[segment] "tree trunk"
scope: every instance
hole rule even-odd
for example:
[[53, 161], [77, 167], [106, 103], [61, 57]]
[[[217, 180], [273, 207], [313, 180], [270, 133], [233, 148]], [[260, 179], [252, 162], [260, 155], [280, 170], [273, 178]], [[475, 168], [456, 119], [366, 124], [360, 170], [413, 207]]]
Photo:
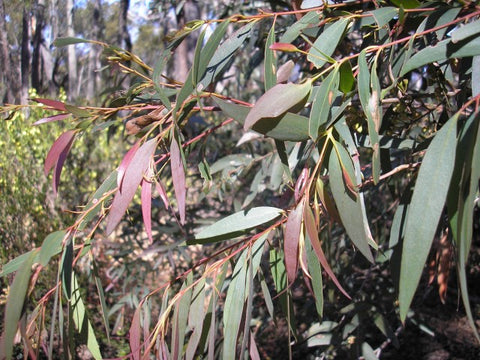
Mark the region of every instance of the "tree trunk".
[[120, 47], [124, 47], [127, 51], [131, 52], [132, 46], [131, 39], [128, 30], [128, 12], [129, 8], [130, 0], [121, 0], [120, 4], [119, 27], [118, 38], [118, 42]]
[[27, 104], [28, 100], [29, 81], [30, 69], [30, 60], [29, 41], [30, 35], [29, 37], [30, 20], [29, 13], [24, 5], [23, 11], [22, 26], [22, 33], [21, 56], [21, 87], [20, 104]]
[[[78, 86], [77, 81], [77, 60], [76, 55], [75, 46], [67, 46], [68, 68], [68, 94], [69, 100], [75, 99], [78, 95], [77, 90]], [[73, 18], [74, 14], [73, 5], [73, 0], [67, 0], [66, 6], [67, 14], [67, 37], [75, 37], [75, 34], [73, 26]]]
[[[92, 45], [90, 49], [88, 61], [87, 92], [86, 97], [88, 101], [92, 101], [98, 91], [100, 84], [100, 78], [98, 73], [96, 70], [100, 68], [100, 54], [99, 49], [97, 45]], [[101, 4], [101, 0], [95, 0], [94, 5], [93, 16], [92, 20], [93, 20], [92, 38], [99, 40], [101, 39], [102, 29]]]
[[[174, 68], [176, 80], [183, 82], [185, 81], [190, 67], [192, 66], [195, 48], [198, 36], [193, 34], [180, 44], [174, 54]], [[178, 29], [181, 29], [184, 25], [190, 21], [195, 20], [200, 18], [200, 13], [198, 4], [190, 0], [188, 0], [184, 5], [181, 13], [178, 19]]]
[[0, 102], [15, 103], [15, 98], [14, 94], [18, 88], [16, 77], [11, 66], [9, 47], [8, 48], [7, 30], [5, 16], [5, 12], [4, 1], [0, 0], [0, 61], [3, 65], [3, 69], [0, 73], [0, 80], [2, 85], [0, 88]]
[[41, 0], [36, 2], [34, 6], [35, 22], [35, 31], [33, 35], [33, 44], [32, 63], [32, 87], [36, 89], [38, 93], [42, 93], [44, 89], [43, 90], [42, 63], [41, 54], [42, 50], [41, 49], [43, 41], [43, 30], [45, 23], [45, 6], [44, 1]]

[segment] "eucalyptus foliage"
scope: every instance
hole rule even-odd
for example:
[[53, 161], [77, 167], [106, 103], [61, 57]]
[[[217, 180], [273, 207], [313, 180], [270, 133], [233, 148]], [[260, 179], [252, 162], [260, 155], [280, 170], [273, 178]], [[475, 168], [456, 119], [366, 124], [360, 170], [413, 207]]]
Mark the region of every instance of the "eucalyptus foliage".
[[[287, 341], [335, 354], [335, 347], [349, 348], [353, 357], [376, 358], [384, 349], [364, 336], [352, 337], [353, 331], [367, 318], [394, 344], [397, 336], [386, 318], [389, 307], [404, 324], [412, 316], [409, 310], [435, 240], [447, 247], [438, 263], [444, 264], [454, 257], [463, 304], [476, 335], [475, 325], [469, 302], [466, 270], [474, 229], [474, 213], [479, 197], [480, 161], [479, 103], [480, 9], [474, 2], [374, 1], [348, 1], [332, 4], [312, 0], [299, 2], [302, 9], [226, 15], [223, 19], [193, 21], [171, 36], [158, 63], [149, 65], [133, 54], [105, 43], [72, 38], [57, 39], [57, 47], [88, 42], [102, 47], [111, 68], [129, 74], [131, 86], [124, 92], [116, 92], [100, 107], [75, 106], [58, 100], [36, 99], [54, 112], [47, 122], [61, 120], [68, 115], [67, 128], [46, 154], [45, 172], [53, 171], [53, 189], [61, 188], [60, 175], [69, 152], [79, 139], [125, 125], [131, 146], [119, 164], [112, 164], [112, 173], [91, 197], [70, 227], [46, 236], [43, 245], [3, 266], [2, 276], [17, 271], [8, 295], [2, 350], [11, 359], [15, 332], [36, 323], [39, 333], [45, 321], [44, 310], [51, 312], [49, 338], [40, 340], [52, 355], [56, 328], [62, 331], [65, 357], [76, 353], [71, 338], [80, 335], [95, 359], [102, 357], [97, 325], [88, 310], [90, 297], [82, 292], [89, 280], [80, 280], [80, 263], [87, 262], [108, 335], [112, 330], [109, 318], [115, 314], [115, 330], [126, 315], [131, 356], [136, 360], [153, 355], [160, 359], [201, 357], [232, 359], [248, 355], [257, 360], [264, 324], [286, 319]], [[112, 305], [99, 273], [96, 246], [109, 237], [128, 238], [128, 227], [144, 226], [144, 235], [136, 240], [141, 249], [158, 257], [157, 266], [145, 268], [155, 274], [162, 271], [158, 263], [178, 262], [173, 278], [161, 283], [138, 271], [133, 280], [146, 282], [144, 287]], [[369, 273], [390, 266], [399, 308], [372, 294], [367, 296], [356, 281], [352, 263]], [[57, 281], [31, 314], [22, 307], [34, 263], [58, 267]], [[166, 72], [172, 56], [192, 34], [198, 37], [193, 64], [183, 84]], [[305, 334], [299, 331], [294, 290], [304, 282], [316, 314]], [[21, 331], [26, 351], [38, 355], [40, 347], [33, 333]], [[113, 258], [128, 257], [133, 251], [126, 241], [108, 251]], [[328, 303], [343, 304], [337, 318], [322, 319]], [[441, 299], [445, 299], [447, 268], [438, 266]], [[383, 222], [372, 221], [372, 212], [379, 212]], [[201, 245], [201, 257], [188, 253]], [[142, 215], [132, 219], [136, 203]], [[347, 313], [350, 321], [339, 321]]]

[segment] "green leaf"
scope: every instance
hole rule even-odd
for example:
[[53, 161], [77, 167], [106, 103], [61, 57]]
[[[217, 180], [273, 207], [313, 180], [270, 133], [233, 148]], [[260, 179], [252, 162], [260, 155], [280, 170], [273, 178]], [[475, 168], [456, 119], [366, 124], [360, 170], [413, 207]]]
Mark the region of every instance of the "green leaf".
[[355, 79], [353, 74], [352, 67], [350, 61], [343, 61], [339, 69], [340, 73], [339, 89], [345, 94], [349, 93], [353, 88], [355, 83]]
[[276, 69], [277, 61], [274, 51], [269, 48], [275, 41], [275, 22], [271, 28], [267, 37], [265, 45], [264, 62], [264, 74], [265, 90], [271, 89], [276, 83]]
[[249, 268], [252, 267], [253, 276], [257, 272], [263, 252], [263, 248], [268, 235], [268, 232], [256, 240], [253, 246], [244, 250], [238, 260], [232, 274], [232, 279], [229, 285], [225, 301], [223, 321], [224, 327], [223, 359], [236, 359], [236, 350], [237, 338], [240, 331], [241, 322], [245, 301], [249, 292], [247, 284], [247, 277], [249, 272]]
[[378, 9], [370, 12], [369, 12], [374, 18], [378, 26], [378, 27], [382, 27], [386, 25], [396, 16], [398, 16], [398, 9], [393, 7], [382, 7]]
[[[373, 257], [369, 245], [371, 235], [368, 223], [364, 223], [364, 209], [361, 204], [362, 198], [358, 196], [354, 200], [347, 192], [344, 184], [341, 164], [341, 160], [338, 156], [336, 151], [331, 151], [329, 163], [330, 179], [330, 184], [335, 202], [339, 211], [339, 214], [346, 231], [351, 240], [360, 251], [369, 261], [373, 263]], [[343, 166], [353, 167], [350, 161]], [[354, 169], [350, 169], [349, 172], [354, 172]]]
[[201, 43], [197, 43], [197, 48], [202, 49], [199, 53], [198, 62], [193, 63], [197, 66], [195, 73], [196, 76], [193, 77], [194, 84], [197, 84], [204, 76], [208, 66], [214, 55], [230, 24], [230, 19], [228, 19], [217, 26], [214, 31], [208, 39], [204, 47], [201, 46]]
[[[197, 90], [201, 91], [214, 81], [215, 78], [221, 74], [225, 67], [229, 64], [235, 53], [243, 44], [250, 35], [253, 27], [257, 23], [253, 20], [235, 32], [217, 48], [207, 65], [205, 75], [199, 83], [202, 86], [197, 86]], [[212, 42], [212, 48], [214, 47]]]
[[39, 262], [44, 268], [48, 263], [51, 257], [58, 254], [62, 251], [62, 243], [65, 236], [67, 232], [64, 230], [60, 230], [62, 231], [57, 231], [50, 234], [45, 238], [42, 244], [39, 255]]
[[391, 0], [392, 3], [398, 7], [402, 7], [405, 9], [412, 9], [417, 8], [422, 4], [417, 0]]
[[457, 134], [457, 124], [458, 114], [455, 114], [438, 132], [428, 148], [419, 171], [409, 209], [406, 225], [401, 264], [399, 297], [400, 307], [400, 319], [405, 321], [409, 307], [421, 276], [445, 203], [455, 161]]
[[85, 214], [82, 220], [79, 224], [78, 229], [80, 231], [84, 230], [86, 226], [94, 217], [97, 213], [101, 210], [103, 202], [99, 201], [104, 195], [114, 189], [117, 185], [117, 170], [114, 170], [100, 186], [91, 197], [86, 205], [84, 209]]
[[476, 37], [473, 39], [468, 39], [454, 43], [450, 39], [444, 40], [433, 46], [429, 46], [420, 51], [409, 59], [404, 65], [400, 74], [401, 77], [412, 70], [417, 69], [427, 64], [435, 62], [441, 62], [453, 58], [459, 58], [480, 55], [480, 37]]
[[311, 280], [317, 313], [320, 319], [324, 318], [323, 317], [323, 306], [324, 304], [323, 287], [322, 271], [319, 260], [315, 254], [311, 244], [309, 236], [306, 236], [305, 239], [307, 258], [309, 272], [312, 278]]
[[87, 316], [85, 306], [82, 299], [80, 295], [80, 288], [79, 288], [75, 273], [71, 272], [72, 278], [72, 295], [71, 299], [69, 303], [72, 311], [72, 315], [76, 329], [80, 335], [80, 337], [87, 346], [92, 355], [96, 359], [102, 359], [102, 357], [98, 343], [92, 326]]
[[65, 104], [65, 107], [68, 112], [79, 118], [90, 117], [91, 115], [91, 113], [87, 110], [80, 108], [79, 107], [67, 104]]
[[295, 112], [294, 108], [297, 107], [303, 108], [303, 107], [312, 88], [312, 84], [311, 80], [307, 80], [304, 84], [277, 84], [262, 95], [251, 109], [245, 119], [244, 128], [245, 131], [251, 128], [253, 128], [258, 121], [265, 118], [275, 118], [291, 110]]
[[343, 39], [344, 33], [349, 23], [350, 19], [345, 17], [337, 20], [327, 27], [324, 30], [315, 41], [310, 50], [307, 59], [314, 64], [315, 67], [320, 68], [327, 62], [331, 61], [331, 57], [339, 43]]
[[171, 104], [167, 94], [165, 90], [160, 85], [162, 78], [162, 71], [166, 66], [171, 56], [171, 52], [169, 50], [165, 50], [159, 60], [156, 62], [152, 76], [152, 80], [158, 97], [167, 110], [171, 110]]
[[453, 31], [451, 35], [451, 39], [453, 43], [457, 43], [470, 37], [476, 35], [480, 32], [480, 21], [478, 20], [477, 20], [462, 26]]
[[34, 262], [38, 262], [38, 249], [33, 249], [13, 259], [6, 264], [2, 267], [2, 272], [0, 273], [0, 277], [3, 277], [9, 274], [18, 270], [22, 265], [30, 256], [33, 253], [37, 254], [36, 255]]
[[323, 81], [320, 86], [313, 101], [309, 122], [309, 133], [311, 138], [315, 141], [319, 135], [320, 130], [329, 120], [331, 116], [332, 107], [339, 84], [340, 77], [339, 76], [338, 67], [335, 67]]
[[[309, 119], [303, 116], [287, 112], [287, 113], [276, 118], [266, 118], [258, 121], [251, 129], [264, 135], [278, 140], [291, 141], [303, 141], [309, 139], [308, 130], [308, 125]], [[251, 108], [250, 107], [229, 102], [213, 96], [213, 99], [225, 114], [241, 124], [245, 124], [245, 120]]]
[[187, 325], [189, 310], [191, 304], [192, 290], [190, 285], [193, 281], [193, 276], [191, 271], [188, 275], [180, 290], [181, 296], [175, 307], [175, 310], [173, 316], [172, 332], [171, 359], [180, 360], [183, 356], [183, 352], [185, 336]]
[[219, 241], [236, 237], [242, 235], [247, 231], [258, 226], [269, 222], [280, 216], [283, 212], [283, 210], [272, 207], [257, 207], [249, 210], [243, 210], [222, 219], [202, 230], [195, 236], [195, 243], [205, 243]]
[[4, 332], [0, 344], [3, 349], [1, 352], [5, 356], [7, 360], [11, 360], [13, 353], [14, 340], [17, 330], [17, 325], [21, 315], [30, 280], [31, 270], [37, 251], [32, 251], [24, 260], [19, 268], [9, 291], [5, 311], [5, 315]]
[[105, 296], [104, 291], [99, 274], [98, 268], [95, 261], [92, 261], [93, 269], [93, 274], [95, 281], [98, 296], [99, 296], [101, 308], [102, 317], [104, 324], [108, 342], [110, 343], [110, 330], [108, 316], [108, 308], [105, 300]]
[[317, 11], [311, 11], [306, 14], [299, 20], [287, 28], [284, 34], [280, 37], [279, 42], [282, 43], [290, 43], [298, 37], [303, 30], [312, 25], [318, 25], [319, 21], [319, 15]]

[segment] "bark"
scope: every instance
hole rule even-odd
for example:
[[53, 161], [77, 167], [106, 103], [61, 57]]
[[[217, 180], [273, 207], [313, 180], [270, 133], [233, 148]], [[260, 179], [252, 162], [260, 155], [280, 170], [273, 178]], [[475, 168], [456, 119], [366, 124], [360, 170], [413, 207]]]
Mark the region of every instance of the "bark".
[[[78, 78], [77, 73], [77, 61], [75, 47], [73, 46], [67, 46], [68, 68], [68, 96], [70, 101], [76, 98], [78, 94], [77, 91], [78, 86], [77, 82]], [[75, 37], [75, 34], [73, 26], [73, 19], [74, 13], [73, 4], [73, 0], [67, 0], [66, 4], [67, 12], [67, 37]]]
[[42, 67], [42, 57], [43, 33], [43, 29], [45, 25], [45, 6], [43, 1], [38, 1], [36, 5], [34, 10], [35, 16], [35, 30], [33, 36], [32, 69], [32, 87], [36, 89], [38, 93], [42, 93], [44, 89], [43, 88], [44, 83]]
[[9, 46], [8, 47], [7, 30], [5, 16], [5, 12], [4, 1], [0, 0], [0, 63], [3, 64], [3, 68], [0, 74], [1, 88], [0, 86], [1, 96], [0, 101], [10, 103], [15, 103], [15, 89], [18, 89], [17, 78], [15, 75], [11, 66]]
[[[194, 52], [198, 35], [192, 34], [184, 41], [179, 45], [174, 55], [174, 71], [176, 80], [183, 82], [185, 81], [189, 70], [193, 62]], [[187, 22], [200, 18], [200, 11], [197, 3], [190, 0], [188, 0], [184, 5], [178, 19], [178, 29], [181, 29]]]
[[130, 2], [130, 0], [121, 0], [120, 5], [119, 25], [118, 38], [118, 42], [120, 47], [124, 47], [127, 51], [131, 52], [132, 48], [132, 44], [129, 32], [128, 31], [128, 13]]
[[30, 21], [29, 12], [24, 6], [23, 10], [22, 27], [22, 33], [21, 56], [21, 87], [20, 104], [27, 104], [28, 100], [29, 81], [30, 69], [30, 56], [29, 43], [30, 33], [29, 35]]
[[[100, 68], [100, 52], [98, 46], [94, 45], [90, 48], [88, 63], [87, 91], [86, 97], [88, 101], [92, 101], [99, 89], [100, 83], [100, 79], [99, 74], [96, 70]], [[100, 40], [102, 36], [102, 28], [101, 5], [101, 0], [95, 0], [94, 5], [92, 21], [93, 28], [92, 31], [92, 38]]]

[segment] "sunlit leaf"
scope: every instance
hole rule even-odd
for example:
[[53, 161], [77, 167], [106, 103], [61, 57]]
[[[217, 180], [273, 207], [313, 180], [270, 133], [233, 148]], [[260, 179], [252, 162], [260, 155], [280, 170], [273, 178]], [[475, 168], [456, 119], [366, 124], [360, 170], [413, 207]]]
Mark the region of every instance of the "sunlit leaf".
[[258, 207], [248, 210], [243, 210], [220, 220], [200, 231], [195, 237], [196, 242], [203, 243], [218, 241], [233, 238], [243, 234], [250, 229], [269, 222], [280, 216], [283, 212], [282, 210], [274, 207]]
[[[280, 140], [291, 141], [301, 141], [309, 139], [308, 128], [309, 118], [288, 112], [276, 118], [266, 118], [258, 121], [251, 129], [272, 138]], [[226, 115], [231, 117], [235, 120], [244, 125], [247, 116], [252, 108], [247, 106], [231, 103], [221, 99], [214, 97], [214, 100]]]
[[40, 98], [34, 98], [31, 100], [45, 105], [57, 110], [61, 111], [66, 112], [67, 110], [64, 103], [57, 100], [48, 99]]
[[58, 254], [62, 251], [62, 243], [64, 238], [66, 234], [66, 231], [62, 230], [61, 231], [57, 231], [50, 234], [45, 238], [42, 244], [39, 255], [39, 262], [44, 268], [48, 263], [51, 257]]
[[480, 21], [476, 20], [458, 28], [452, 32], [451, 37], [453, 43], [457, 43], [458, 42], [466, 39], [479, 33], [480, 33]]
[[287, 273], [287, 277], [290, 284], [294, 282], [297, 276], [298, 264], [298, 256], [299, 240], [301, 231], [303, 216], [303, 211], [304, 203], [302, 200], [293, 211], [289, 215], [285, 226], [284, 235], [284, 247], [285, 265]]
[[319, 134], [319, 130], [328, 122], [330, 116], [335, 94], [338, 88], [340, 79], [338, 69], [336, 66], [322, 82], [317, 92], [312, 105], [312, 109], [310, 113], [309, 126], [309, 133], [312, 139], [316, 140]]
[[289, 43], [296, 39], [300, 34], [303, 30], [312, 25], [317, 25], [319, 22], [319, 16], [318, 12], [314, 11], [309, 11], [311, 12], [306, 13], [302, 18], [287, 28], [284, 34], [280, 38], [279, 42], [284, 43]]
[[422, 273], [444, 206], [455, 161], [457, 130], [457, 115], [450, 119], [438, 132], [428, 148], [419, 171], [414, 190], [406, 224], [401, 265], [399, 297], [400, 307], [400, 316], [403, 322], [407, 315], [408, 310]]
[[117, 191], [113, 200], [107, 220], [106, 235], [111, 234], [124, 215], [139, 185], [143, 178], [145, 172], [149, 165], [155, 150], [157, 144], [155, 138], [144, 143], [134, 155], [125, 172], [123, 179], [122, 187], [123, 191]]
[[362, 198], [358, 196], [354, 200], [346, 190], [343, 180], [342, 168], [336, 151], [331, 151], [329, 163], [330, 179], [330, 184], [333, 196], [343, 224], [349, 237], [355, 245], [366, 258], [373, 263], [373, 256], [369, 247], [369, 239], [371, 235], [368, 223], [364, 223], [363, 209], [361, 204]]
[[441, 62], [453, 58], [460, 58], [480, 55], [480, 37], [474, 37], [472, 40], [470, 38], [454, 43], [449, 39], [441, 41], [434, 46], [429, 46], [423, 49], [410, 58], [403, 67], [400, 74], [401, 77], [412, 70], [417, 69], [425, 65], [436, 61]]
[[339, 71], [340, 73], [339, 90], [341, 91], [345, 94], [349, 93], [353, 88], [355, 83], [355, 79], [353, 74], [352, 67], [350, 61], [346, 61], [341, 64]]
[[10, 261], [6, 264], [2, 266], [2, 270], [0, 274], [0, 277], [3, 277], [9, 274], [18, 270], [22, 265], [30, 256], [33, 253], [37, 254], [36, 255], [34, 262], [38, 262], [39, 260], [39, 256], [38, 249], [33, 249], [31, 250], [18, 256]]
[[43, 118], [32, 124], [35, 126], [37, 126], [42, 124], [47, 123], [64, 120], [65, 119], [71, 116], [70, 114], [59, 114], [57, 115], [52, 116], [44, 118]]
[[379, 27], [382, 27], [388, 24], [394, 17], [398, 15], [398, 9], [393, 7], [382, 7], [378, 9], [370, 12], [369, 12], [374, 18], [376, 22]]
[[102, 357], [97, 339], [90, 321], [87, 316], [86, 309], [82, 299], [80, 295], [80, 288], [79, 288], [75, 273], [72, 273], [72, 297], [70, 303], [72, 311], [72, 316], [77, 330], [80, 335], [80, 338], [83, 340], [94, 359], [102, 359]]
[[253, 107], [250, 110], [245, 120], [244, 127], [245, 131], [254, 127], [259, 120], [265, 118], [274, 118], [279, 116], [297, 106], [303, 107], [303, 105], [312, 87], [311, 81], [307, 81], [302, 84], [277, 84], [260, 97]]
[[325, 63], [329, 61], [339, 43], [343, 39], [344, 33], [350, 20], [345, 17], [337, 20], [328, 26], [326, 26], [324, 30], [317, 39], [316, 39], [309, 52], [307, 59], [314, 64], [314, 66], [318, 68], [322, 67]]
[[186, 188], [186, 184], [184, 164], [183, 163], [179, 145], [173, 136], [170, 148], [171, 160], [171, 169], [173, 181], [174, 189], [177, 201], [177, 204], [180, 216], [180, 223], [185, 225], [185, 212]]
[[152, 194], [152, 182], [144, 179], [141, 182], [141, 199], [142, 215], [145, 227], [145, 230], [149, 239], [151, 245], [153, 243], [152, 228], [151, 216]]
[[54, 143], [53, 143], [45, 160], [44, 169], [46, 175], [55, 165], [58, 162], [59, 158], [64, 150], [70, 147], [71, 143], [73, 140], [75, 134], [75, 130], [69, 130], [60, 135]]
[[55, 41], [53, 43], [54, 46], [58, 47], [62, 47], [70, 45], [78, 44], [83, 43], [93, 43], [91, 42], [93, 41], [84, 39], [71, 37], [62, 37], [55, 39]]
[[2, 352], [5, 356], [7, 360], [11, 360], [13, 353], [14, 340], [17, 330], [17, 325], [21, 315], [25, 298], [27, 292], [30, 279], [31, 269], [36, 253], [37, 252], [31, 252], [28, 257], [24, 260], [19, 268], [9, 291], [6, 303], [5, 314], [4, 332], [0, 340], [0, 344], [3, 348]]
[[265, 45], [264, 56], [264, 76], [265, 90], [268, 90], [273, 87], [276, 83], [276, 70], [277, 60], [276, 55], [270, 47], [275, 41], [275, 22], [271, 28], [267, 37]]
[[[242, 45], [250, 35], [253, 27], [257, 22], [252, 21], [236, 31], [216, 49], [214, 54], [209, 60], [204, 77], [202, 79], [199, 83], [202, 86], [197, 86], [198, 90], [204, 90], [209, 84], [213, 82], [215, 78], [221, 74], [236, 52]], [[212, 49], [214, 47], [213, 40], [212, 41]]]

